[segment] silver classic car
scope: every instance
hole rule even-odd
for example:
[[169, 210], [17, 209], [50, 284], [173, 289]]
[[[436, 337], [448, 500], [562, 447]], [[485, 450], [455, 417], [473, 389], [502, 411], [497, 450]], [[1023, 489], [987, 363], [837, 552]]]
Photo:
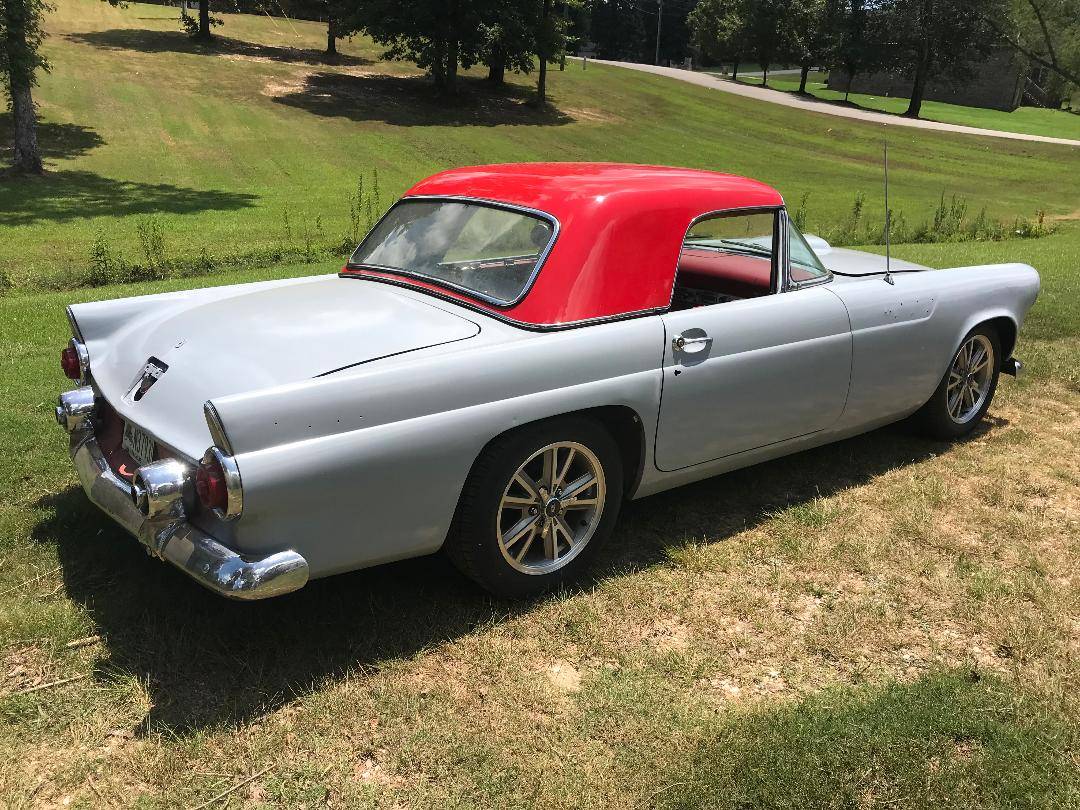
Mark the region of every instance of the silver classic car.
[[463, 572], [497, 595], [528, 596], [578, 575], [613, 534], [622, 502], [914, 417], [932, 435], [955, 440], [970, 432], [990, 407], [1000, 373], [1018, 373], [1013, 351], [1019, 329], [1039, 290], [1039, 275], [1029, 265], [1009, 264], [936, 270], [831, 246], [797, 231], [775, 189], [748, 179], [698, 170], [611, 164], [519, 164], [463, 168], [440, 173], [417, 184], [384, 215], [337, 275], [237, 285], [73, 305], [68, 311], [73, 337], [61, 357], [64, 372], [79, 385], [60, 396], [56, 419], [70, 434], [70, 453], [87, 496], [158, 556], [225, 597], [257, 599], [294, 591], [315, 578], [445, 549]]

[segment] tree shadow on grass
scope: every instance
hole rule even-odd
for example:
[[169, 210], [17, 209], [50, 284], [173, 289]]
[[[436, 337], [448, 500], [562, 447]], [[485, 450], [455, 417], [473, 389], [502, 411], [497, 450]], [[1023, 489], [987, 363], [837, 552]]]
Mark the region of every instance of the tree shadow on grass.
[[87, 44], [110, 50], [128, 50], [146, 53], [182, 53], [211, 56], [229, 56], [250, 59], [314, 65], [330, 64], [346, 66], [355, 66], [371, 64], [371, 60], [347, 54], [328, 56], [321, 50], [315, 49], [274, 46], [253, 43], [217, 35], [209, 44], [198, 42], [183, 32], [142, 29], [111, 29], [102, 31], [67, 34], [65, 38], [72, 42]]
[[108, 178], [94, 173], [82, 171], [58, 171], [39, 177], [9, 178], [0, 182], [5, 202], [0, 208], [0, 226], [27, 225], [42, 222], [60, 222], [106, 215], [118, 217], [135, 214], [182, 214], [208, 210], [234, 210], [252, 206], [259, 197], [246, 193], [185, 188], [165, 183], [146, 183]]
[[452, 126], [543, 125], [559, 125], [572, 123], [574, 119], [550, 105], [539, 107], [533, 104], [531, 90], [515, 85], [506, 85], [498, 90], [491, 88], [485, 80], [471, 77], [459, 77], [459, 93], [448, 99], [438, 97], [432, 83], [424, 76], [401, 77], [384, 74], [355, 75], [325, 71], [310, 74], [294, 87], [286, 87], [274, 99], [277, 103], [305, 110], [321, 116], [345, 118], [354, 121], [378, 121], [401, 126], [448, 125]]
[[[91, 150], [104, 144], [104, 140], [91, 128], [76, 124], [38, 121], [36, 129], [39, 147], [43, 160], [73, 159], [84, 155]], [[13, 152], [13, 122], [11, 112], [0, 112], [0, 166], [10, 164]]]
[[[36, 505], [53, 513], [34, 528], [36, 541], [57, 544], [67, 595], [86, 610], [104, 639], [104, 654], [97, 664], [97, 679], [131, 677], [148, 686], [152, 707], [139, 729], [182, 734], [204, 728], [245, 723], [352, 673], [367, 671], [534, 609], [536, 602], [507, 603], [488, 596], [458, 574], [440, 554], [313, 582], [301, 591], [264, 602], [233, 603], [211, 594], [166, 564], [147, 558], [138, 544], [88, 502], [80, 489], [43, 497]], [[768, 519], [778, 510], [865, 483], [885, 472], [924, 460], [949, 449], [949, 444], [917, 438], [898, 428], [890, 428], [626, 504], [613, 538], [600, 555], [597, 578], [633, 573], [665, 560], [670, 550], [692, 541], [721, 542]]]

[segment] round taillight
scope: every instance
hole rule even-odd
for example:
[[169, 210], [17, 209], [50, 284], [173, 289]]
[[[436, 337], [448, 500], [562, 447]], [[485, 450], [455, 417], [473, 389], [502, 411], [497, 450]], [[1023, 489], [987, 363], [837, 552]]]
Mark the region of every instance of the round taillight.
[[229, 504], [229, 495], [225, 471], [217, 458], [209, 454], [200, 463], [197, 469], [195, 480], [195, 487], [198, 498], [205, 508], [222, 512], [227, 512]]
[[79, 380], [82, 376], [82, 372], [79, 355], [76, 349], [72, 346], [67, 346], [61, 352], [61, 367], [65, 376], [73, 380]]
[[215, 445], [207, 450], [196, 469], [195, 478], [195, 486], [196, 494], [203, 507], [214, 512], [218, 517], [227, 520], [234, 520], [240, 517], [243, 507], [243, 499], [242, 484], [238, 468], [234, 459]]

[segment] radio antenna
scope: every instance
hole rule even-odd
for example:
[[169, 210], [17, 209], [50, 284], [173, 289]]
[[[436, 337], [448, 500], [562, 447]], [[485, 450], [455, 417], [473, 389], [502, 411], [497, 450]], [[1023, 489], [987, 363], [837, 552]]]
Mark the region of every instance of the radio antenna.
[[891, 224], [891, 215], [889, 203], [889, 183], [888, 160], [888, 151], [887, 134], [884, 140], [884, 187], [885, 209], [885, 236], [886, 258], [886, 269], [884, 280], [891, 285], [895, 283], [891, 274], [891, 258], [890, 254], [891, 250], [890, 242]]

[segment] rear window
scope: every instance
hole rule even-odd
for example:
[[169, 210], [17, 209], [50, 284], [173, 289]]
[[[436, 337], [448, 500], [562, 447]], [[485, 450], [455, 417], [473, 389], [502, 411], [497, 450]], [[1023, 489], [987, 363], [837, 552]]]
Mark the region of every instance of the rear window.
[[406, 200], [395, 205], [370, 233], [352, 255], [350, 265], [397, 272], [457, 288], [497, 304], [514, 304], [528, 288], [555, 234], [554, 223], [537, 214], [480, 203], [451, 200]]

